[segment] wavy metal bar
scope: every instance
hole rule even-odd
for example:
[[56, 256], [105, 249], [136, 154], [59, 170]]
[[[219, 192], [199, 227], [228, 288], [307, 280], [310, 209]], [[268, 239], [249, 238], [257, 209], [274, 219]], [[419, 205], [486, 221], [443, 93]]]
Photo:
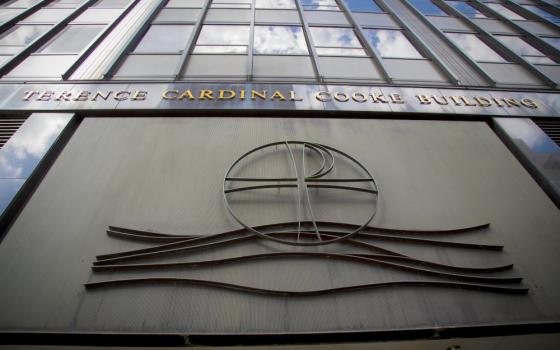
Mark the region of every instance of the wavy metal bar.
[[288, 253], [272, 253], [251, 255], [222, 259], [191, 262], [150, 264], [137, 264], [115, 265], [98, 266], [93, 268], [94, 271], [107, 271], [145, 269], [189, 268], [206, 266], [223, 265], [239, 262], [261, 259], [268, 259], [292, 257], [335, 259], [361, 263], [369, 265], [379, 265], [391, 268], [440, 277], [473, 282], [494, 283], [520, 283], [523, 279], [519, 277], [490, 277], [469, 275], [448, 273], [439, 271], [429, 270], [411, 266], [393, 263], [373, 258], [374, 254], [367, 257], [353, 255], [326, 253], [317, 253], [292, 252]]
[[240, 187], [224, 190], [224, 193], [240, 192], [241, 191], [254, 190], [272, 188], [295, 188], [298, 186], [294, 184], [275, 184], [273, 185], [266, 185], [254, 186]]
[[375, 190], [370, 190], [362, 188], [347, 186], [326, 185], [310, 184], [309, 184], [305, 187], [312, 188], [324, 188], [337, 189], [355, 191], [364, 192], [374, 194], [379, 193]]
[[90, 289], [117, 286], [148, 283], [152, 284], [157, 283], [184, 284], [199, 285], [259, 294], [283, 296], [316, 296], [320, 295], [371, 289], [398, 287], [409, 287], [413, 286], [426, 287], [435, 287], [456, 288], [510, 294], [526, 294], [529, 288], [523, 287], [508, 287], [479, 284], [433, 281], [409, 281], [387, 282], [357, 285], [342, 287], [316, 290], [300, 291], [294, 291], [272, 290], [246, 286], [215, 281], [180, 278], [136, 278], [132, 279], [110, 280], [106, 281], [86, 283], [85, 288]]

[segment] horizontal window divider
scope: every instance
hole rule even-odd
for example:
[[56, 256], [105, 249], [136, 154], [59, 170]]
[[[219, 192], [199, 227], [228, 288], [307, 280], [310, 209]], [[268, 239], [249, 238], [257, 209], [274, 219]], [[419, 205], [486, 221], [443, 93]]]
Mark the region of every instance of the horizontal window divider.
[[182, 54], [182, 50], [181, 52], [132, 52], [128, 55], [131, 56], [145, 56], [152, 55], [171, 56], [179, 56]]
[[308, 54], [265, 54], [253, 52], [253, 55], [256, 56], [276, 57], [310, 57], [310, 55]]
[[62, 53], [45, 53], [38, 52], [28, 55], [31, 56], [75, 56], [81, 54], [79, 53], [64, 52]]
[[380, 57], [386, 60], [393, 60], [391, 59], [398, 60], [402, 60], [419, 61], [434, 61], [430, 58], [423, 57], [419, 58], [403, 57], [386, 57], [382, 56]]
[[47, 0], [43, 0], [34, 5], [30, 7], [19, 8], [15, 7], [6, 7], [2, 9], [23, 9], [25, 10], [13, 17], [9, 20], [1, 24], [0, 25], [0, 33], [2, 33], [6, 30], [10, 28], [15, 24], [21, 20], [28, 17], [42, 8], [44, 4], [47, 4], [51, 1]]

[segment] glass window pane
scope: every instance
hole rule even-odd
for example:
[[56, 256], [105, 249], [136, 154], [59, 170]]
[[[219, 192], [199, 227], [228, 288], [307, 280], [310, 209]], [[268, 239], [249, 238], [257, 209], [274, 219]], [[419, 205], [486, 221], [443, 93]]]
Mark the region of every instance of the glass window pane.
[[307, 54], [308, 52], [302, 28], [294, 26], [256, 26], [254, 34], [254, 45], [253, 52], [257, 54], [271, 54], [282, 55], [303, 54]]
[[544, 56], [525, 56], [524, 58], [528, 61], [534, 64], [555, 64], [556, 62], [549, 58]]
[[33, 22], [37, 23], [42, 22], [51, 22], [56, 23], [64, 19], [74, 11], [73, 9], [55, 9], [50, 8], [46, 9], [42, 9], [27, 17], [24, 21], [28, 23]]
[[14, 0], [16, 1], [7, 2], [9, 3], [2, 5], [5, 7], [16, 7], [27, 8], [32, 6], [38, 3], [43, 0]]
[[364, 50], [360, 48], [316, 48], [316, 51], [318, 55], [323, 56], [367, 56]]
[[449, 38], [469, 56], [476, 61], [495, 62], [506, 62], [506, 60], [493, 50], [475, 35], [473, 34], [449, 33], [445, 33]]
[[372, 0], [344, 0], [344, 1], [348, 7], [352, 12], [364, 12], [381, 13], [385, 12]]
[[92, 6], [94, 7], [98, 7], [119, 8], [123, 8], [127, 6], [131, 1], [132, 0], [100, 0]]
[[249, 41], [249, 26], [225, 25], [204, 25], [200, 33], [197, 43], [197, 45], [248, 45]]
[[340, 11], [340, 10], [337, 4], [334, 0], [301, 0], [302, 6], [304, 10], [325, 10]]
[[243, 54], [247, 53], [247, 45], [237, 46], [231, 46], [233, 45], [226, 46], [214, 45], [208, 46], [200, 45], [195, 47], [193, 52], [199, 54], [207, 53], [208, 54], [228, 53], [237, 54]]
[[560, 23], [560, 17], [554, 15], [550, 13], [539, 7], [531, 5], [520, 5], [522, 6], [534, 13], [554, 23]]
[[543, 40], [556, 48], [560, 50], [560, 37], [542, 37]]
[[158, 14], [154, 21], [155, 22], [194, 22], [197, 20], [201, 10], [199, 9], [191, 9], [185, 8], [181, 9], [176, 8], [172, 9], [162, 9]]
[[152, 25], [139, 43], [134, 52], [137, 53], [181, 53], [185, 48], [188, 39], [192, 31], [193, 25]]
[[71, 25], [66, 27], [64, 31], [44, 46], [39, 52], [46, 53], [79, 53], [88, 46], [91, 42], [106, 26], [101, 25]]
[[204, 0], [169, 0], [165, 7], [177, 7], [196, 8], [200, 8], [204, 5]]
[[539, 51], [526, 42], [522, 38], [514, 36], [495, 35], [495, 39], [496, 38], [513, 51], [520, 55], [535, 55], [539, 56], [544, 54]]
[[296, 7], [295, 0], [256, 0], [256, 8], [261, 9], [296, 9]]
[[355, 34], [353, 30], [348, 28], [338, 28], [310, 27], [311, 33], [315, 46], [320, 47], [352, 47], [361, 48], [362, 46]]
[[396, 30], [366, 29], [365, 33], [369, 41], [376, 50], [380, 53], [382, 57], [389, 58], [422, 58], [422, 56], [408, 40], [404, 34], [400, 31]]
[[501, 4], [492, 3], [488, 3], [485, 5], [494, 10], [507, 18], [511, 20], [525, 20], [525, 18], [523, 17], [511, 10]]
[[423, 14], [425, 15], [442, 16], [447, 16], [447, 14], [430, 0], [408, 0], [415, 8]]
[[468, 17], [475, 18], [487, 18], [487, 17], [469, 4], [465, 2], [457, 1], [447, 1], [447, 3], [463, 14]]
[[19, 25], [15, 26], [5, 34], [0, 37], [0, 45], [24, 46], [30, 43], [52, 27], [48, 25]]

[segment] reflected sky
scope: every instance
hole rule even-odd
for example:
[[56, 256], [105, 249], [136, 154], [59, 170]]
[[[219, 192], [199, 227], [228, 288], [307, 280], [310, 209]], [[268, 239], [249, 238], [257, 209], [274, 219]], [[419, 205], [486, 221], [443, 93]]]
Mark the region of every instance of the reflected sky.
[[426, 15], [443, 16], [447, 16], [447, 13], [446, 13], [431, 1], [429, 0], [408, 0], [413, 6], [423, 14]]
[[42, 34], [52, 27], [49, 25], [19, 25], [15, 26], [4, 35], [0, 37], [0, 45], [20, 46], [24, 46], [30, 43]]
[[560, 50], [560, 37], [541, 37], [541, 39], [542, 39], [546, 42], [553, 46], [559, 50]]
[[486, 3], [485, 5], [511, 20], [525, 20], [525, 18], [511, 10], [507, 8], [501, 4], [491, 3]]
[[446, 2], [460, 12], [468, 17], [473, 18], [487, 18], [487, 16], [486, 16], [470, 5], [464, 2], [458, 1], [446, 1]]
[[257, 54], [276, 54], [280, 55], [303, 54], [308, 54], [308, 52], [302, 28], [295, 26], [255, 26], [254, 39], [254, 45], [253, 52]]
[[523, 7], [536, 14], [554, 23], [560, 23], [560, 17], [554, 15], [536, 6], [530, 5], [522, 5]]
[[560, 153], [560, 147], [553, 142], [544, 132], [529, 119], [505, 118], [498, 118], [498, 122], [502, 128], [506, 131], [508, 135], [514, 139], [522, 140], [531, 151], [537, 153]]
[[42, 48], [39, 52], [46, 53], [79, 53], [88, 46], [91, 42], [105, 27], [104, 25], [70, 25], [65, 28], [65, 30]]
[[302, 5], [305, 11], [306, 10], [330, 10], [339, 11], [339, 8], [335, 0], [301, 0]]
[[38, 3], [43, 0], [13, 0], [1, 6], [12, 7], [22, 7], [27, 8], [32, 6]]
[[516, 36], [496, 35], [495, 37], [506, 46], [519, 55], [524, 57], [527, 60], [533, 63], [555, 63], [541, 52], [536, 49], [526, 42], [520, 37]]
[[356, 12], [364, 12], [379, 13], [383, 13], [383, 10], [372, 0], [344, 0], [345, 3], [351, 11]]
[[204, 25], [200, 33], [197, 43], [197, 45], [248, 45], [249, 41], [249, 26], [245, 25]]
[[0, 215], [9, 203], [57, 138], [60, 133], [72, 118], [72, 114], [32, 114], [24, 123], [12, 137], [8, 141], [0, 151]]
[[180, 53], [185, 49], [186, 43], [192, 31], [193, 25], [152, 25], [139, 44], [136, 48], [134, 52], [153, 53]]
[[71, 118], [72, 114], [34, 114], [25, 121], [25, 122], [9, 140], [0, 151], [0, 178], [27, 178], [40, 160], [41, 159]]
[[347, 47], [360, 48], [362, 47], [360, 43], [353, 30], [348, 28], [338, 28], [316, 27], [311, 27], [310, 29], [313, 40], [316, 46], [321, 47]]
[[450, 33], [445, 34], [460, 48], [468, 55], [476, 61], [489, 62], [506, 62], [506, 60], [488, 46], [474, 34]]
[[295, 0], [256, 0], [255, 4], [256, 8], [261, 9], [296, 9], [296, 7]]
[[402, 32], [397, 30], [388, 30], [368, 29], [364, 31], [368, 40], [377, 51], [385, 58], [423, 58], [420, 54], [408, 40]]

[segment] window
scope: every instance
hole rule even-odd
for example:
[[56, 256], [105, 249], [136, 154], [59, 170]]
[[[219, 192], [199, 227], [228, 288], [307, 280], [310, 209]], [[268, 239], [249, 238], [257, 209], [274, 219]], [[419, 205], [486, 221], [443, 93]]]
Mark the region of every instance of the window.
[[69, 25], [58, 35], [39, 50], [38, 52], [51, 54], [58, 53], [79, 53], [90, 45], [90, 44], [105, 27], [102, 25]]
[[414, 7], [424, 15], [429, 16], [448, 16], [446, 12], [445, 12], [431, 1], [432, 0], [408, 0]]
[[506, 62], [506, 60], [487, 45], [475, 34], [455, 33], [445, 33], [451, 40], [469, 56], [474, 60], [480, 62]]
[[554, 64], [555, 62], [549, 58], [544, 54], [535, 48], [525, 41], [520, 37], [516, 36], [499, 35], [495, 35], [496, 39], [500, 41], [506, 46], [516, 53], [521, 56], [529, 62], [537, 64]]
[[83, 4], [87, 0], [55, 0], [44, 7], [61, 8], [75, 8]]
[[233, 8], [246, 9], [250, 9], [251, 7], [251, 0], [213, 0], [210, 6], [210, 8]]
[[501, 4], [493, 3], [486, 3], [485, 5], [502, 15], [507, 18], [511, 20], [525, 20], [525, 18]]
[[127, 6], [131, 1], [132, 0], [100, 0], [91, 7], [95, 7], [114, 8], [123, 8]]
[[353, 12], [364, 12], [379, 13], [383, 13], [384, 11], [372, 0], [344, 0], [345, 3], [349, 9]]
[[313, 10], [334, 11], [340, 11], [340, 10], [335, 0], [301, 0], [302, 6], [304, 10]]
[[232, 25], [204, 25], [200, 33], [193, 52], [198, 54], [205, 53], [219, 53], [242, 54], [246, 54], [249, 42], [250, 26]]
[[4, 35], [0, 36], [0, 46], [13, 46], [24, 47], [35, 40], [37, 38], [52, 27], [48, 25], [16, 25], [6, 32]]
[[14, 0], [2, 5], [2, 7], [19, 8], [27, 8], [35, 5], [41, 1], [42, 0]]
[[541, 8], [533, 5], [520, 5], [522, 6], [528, 10], [536, 14], [541, 17], [546, 19], [554, 23], [560, 23], [560, 17], [556, 16]]
[[183, 52], [189, 37], [194, 26], [188, 25], [152, 25], [142, 39], [134, 51], [134, 53], [174, 53], [179, 54]]
[[360, 42], [352, 29], [344, 28], [310, 27], [311, 33], [316, 49], [317, 55], [330, 56], [367, 56]]
[[296, 9], [296, 7], [295, 0], [256, 0], [255, 5], [257, 9]]
[[302, 28], [297, 26], [255, 26], [254, 39], [254, 44], [253, 53], [258, 54], [285, 55], [307, 55], [308, 52]]
[[466, 16], [472, 18], [487, 18], [487, 16], [486, 16], [466, 2], [458, 1], [447, 1], [447, 3]]
[[542, 37], [540, 38], [549, 44], [556, 48], [560, 48], [560, 37]]
[[368, 40], [379, 54], [384, 58], [410, 58], [415, 59], [423, 57], [408, 40], [403, 33], [399, 30], [371, 29], [366, 29], [365, 33]]

